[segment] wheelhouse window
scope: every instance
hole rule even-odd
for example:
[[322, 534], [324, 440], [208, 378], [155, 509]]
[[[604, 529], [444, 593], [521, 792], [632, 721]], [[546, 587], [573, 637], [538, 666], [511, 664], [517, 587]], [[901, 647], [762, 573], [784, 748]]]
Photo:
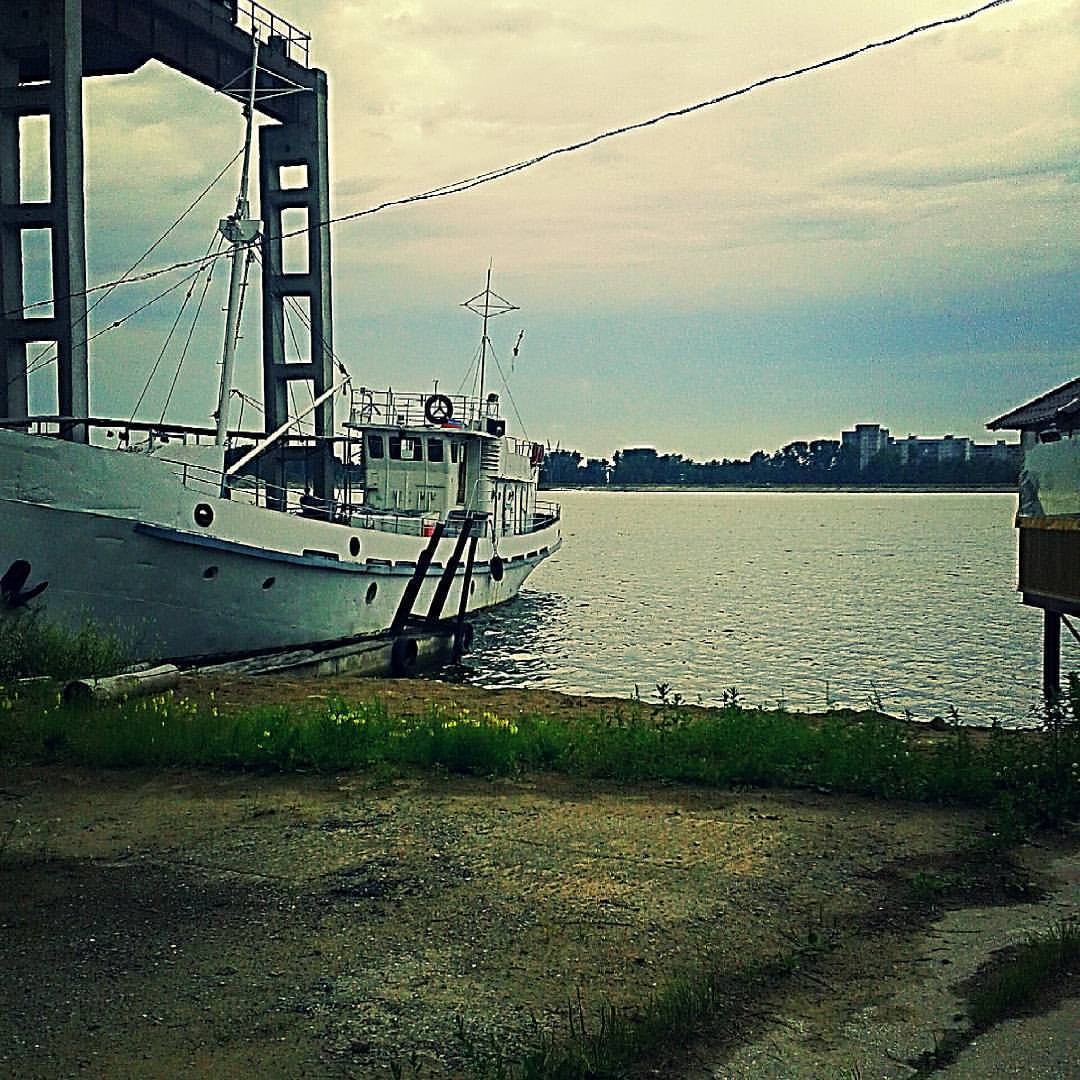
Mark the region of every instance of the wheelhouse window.
[[368, 453], [370, 458], [383, 458], [384, 454], [384, 449], [383, 438], [381, 435], [371, 434], [368, 437]]
[[440, 462], [444, 461], [444, 444], [442, 439], [436, 438], [428, 438], [428, 462]]
[[389, 456], [394, 460], [415, 461], [423, 460], [422, 439], [391, 435], [388, 439]]

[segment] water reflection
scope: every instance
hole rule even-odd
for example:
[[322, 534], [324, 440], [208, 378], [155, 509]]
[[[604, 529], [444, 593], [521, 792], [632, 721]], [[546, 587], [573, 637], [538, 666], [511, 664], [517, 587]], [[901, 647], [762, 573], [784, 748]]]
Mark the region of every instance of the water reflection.
[[968, 722], [1024, 721], [1038, 696], [1039, 617], [1019, 603], [1016, 586], [1013, 495], [749, 492], [563, 493], [566, 541], [563, 550], [539, 568], [520, 597], [477, 622], [474, 650], [457, 676], [482, 685], [541, 687], [585, 694], [654, 695], [656, 683], [667, 683], [687, 701], [716, 705], [731, 686], [751, 703], [817, 708], [836, 703], [858, 706], [880, 701], [888, 709], [927, 718], [955, 707]]

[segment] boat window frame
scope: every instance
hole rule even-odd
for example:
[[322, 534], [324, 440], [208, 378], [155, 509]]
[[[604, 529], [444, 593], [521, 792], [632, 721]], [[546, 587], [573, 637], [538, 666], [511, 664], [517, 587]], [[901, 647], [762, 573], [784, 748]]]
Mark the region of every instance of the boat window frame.
[[[420, 462], [424, 461], [423, 450], [423, 441], [420, 437], [397, 433], [388, 436], [388, 455], [392, 460], [406, 462]], [[411, 456], [405, 456], [404, 450], [407, 443], [413, 452]]]

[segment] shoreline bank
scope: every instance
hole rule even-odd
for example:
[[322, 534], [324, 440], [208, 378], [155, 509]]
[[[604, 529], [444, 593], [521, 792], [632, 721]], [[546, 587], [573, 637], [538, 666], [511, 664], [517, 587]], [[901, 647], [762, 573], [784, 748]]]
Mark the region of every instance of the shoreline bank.
[[1016, 484], [952, 485], [942, 484], [750, 484], [708, 485], [626, 485], [611, 484], [540, 487], [541, 491], [560, 492], [704, 492], [708, 492], [849, 493], [972, 494], [1016, 494]]

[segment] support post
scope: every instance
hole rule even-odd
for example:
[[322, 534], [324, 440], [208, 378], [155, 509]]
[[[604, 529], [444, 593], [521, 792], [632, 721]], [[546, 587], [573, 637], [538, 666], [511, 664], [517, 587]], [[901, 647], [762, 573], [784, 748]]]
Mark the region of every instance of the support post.
[[415, 570], [406, 585], [393, 620], [388, 632], [391, 638], [395, 638], [403, 632], [412, 616], [414, 607], [444, 531], [444, 522], [436, 522], [427, 546], [421, 553], [417, 561]]
[[1048, 700], [1060, 697], [1060, 663], [1061, 613], [1044, 608], [1043, 676], [1043, 693]]
[[[28, 415], [26, 347], [29, 341], [54, 341], [56, 346], [57, 409], [60, 416], [85, 417], [89, 415], [83, 140], [83, 0], [45, 0], [32, 6], [0, 2], [0, 18], [5, 28], [0, 55], [0, 368], [4, 376], [0, 396], [0, 413], [17, 419]], [[20, 186], [20, 119], [34, 114], [48, 117], [50, 152], [49, 200], [43, 203], [24, 203]], [[22, 231], [31, 228], [49, 229], [51, 245], [53, 314], [50, 319], [21, 310], [25, 301], [25, 269], [22, 252]], [[45, 83], [22, 81], [20, 53], [43, 55]], [[88, 436], [86, 424], [66, 424], [60, 433], [69, 440], [85, 442]]]
[[479, 535], [473, 535], [470, 540], [467, 556], [453, 639], [452, 660], [453, 664], [459, 662], [465, 649], [468, 625], [466, 619], [468, 603], [473, 575], [475, 556], [479, 539]]
[[461, 526], [459, 534], [450, 557], [445, 565], [432, 599], [426, 619], [427, 626], [435, 627], [442, 617], [442, 613], [472, 529], [472, 518], [467, 516]]
[[[289, 384], [296, 380], [310, 380], [314, 399], [334, 384], [330, 247], [330, 226], [321, 224], [330, 218], [327, 104], [328, 94], [325, 73], [315, 71], [315, 89], [297, 96], [299, 118], [296, 122], [265, 126], [260, 129], [260, 200], [263, 218], [263, 349], [265, 422], [268, 433], [287, 420], [289, 413]], [[314, 496], [330, 502], [334, 496], [333, 450], [329, 439], [334, 435], [334, 410], [332, 396], [315, 413], [315, 433], [318, 438], [318, 458], [312, 479]], [[307, 245], [307, 266], [303, 272], [286, 272], [284, 261], [284, 212], [292, 208], [306, 211], [308, 233], [287, 242]], [[286, 354], [288, 301], [294, 297], [308, 300], [310, 327], [298, 326], [296, 312], [288, 313], [300, 340], [308, 342], [308, 355], [289, 362]], [[282, 184], [282, 168], [304, 166], [307, 176], [304, 186], [284, 188]]]

